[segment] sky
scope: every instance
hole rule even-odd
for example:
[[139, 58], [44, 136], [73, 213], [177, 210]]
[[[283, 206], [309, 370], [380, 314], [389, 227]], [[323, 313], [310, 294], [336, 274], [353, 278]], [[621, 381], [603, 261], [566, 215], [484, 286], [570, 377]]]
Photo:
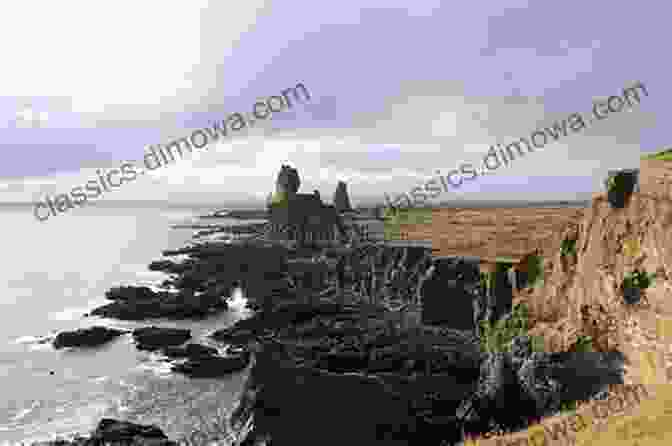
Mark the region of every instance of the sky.
[[227, 2], [213, 1], [173, 1], [57, 2], [25, 0], [1, 5], [0, 43], [5, 62], [0, 73], [0, 202], [30, 202], [61, 193], [96, 177], [96, 169], [112, 169], [125, 160], [142, 160], [147, 145], [167, 143], [237, 112], [249, 112], [255, 102], [301, 83], [310, 91], [311, 100], [212, 144], [208, 148], [105, 193], [99, 200], [168, 201], [178, 203], [262, 203], [273, 188], [282, 163], [298, 168], [304, 193], [317, 190], [330, 201], [338, 181], [346, 181], [353, 203], [383, 202], [383, 195], [404, 193], [440, 172], [444, 174], [463, 162], [477, 163], [492, 144], [506, 144], [574, 113], [591, 114], [594, 101], [623, 93], [623, 89], [641, 81], [649, 93], [640, 104], [588, 126], [456, 190], [443, 193], [436, 200], [583, 200], [599, 190], [608, 169], [637, 167], [640, 155], [670, 146], [665, 117], [671, 96], [668, 40], [661, 37], [672, 13], [669, 2], [532, 2], [512, 0], [456, 2], [412, 1], [308, 2], [301, 0]]

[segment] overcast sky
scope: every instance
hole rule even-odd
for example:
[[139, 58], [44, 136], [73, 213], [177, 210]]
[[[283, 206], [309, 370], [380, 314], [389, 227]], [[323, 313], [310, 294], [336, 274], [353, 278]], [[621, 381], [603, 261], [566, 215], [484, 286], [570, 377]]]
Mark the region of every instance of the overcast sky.
[[[0, 125], [1, 129], [0, 202], [25, 202], [60, 193], [94, 178], [96, 168], [110, 169], [124, 160], [140, 160], [148, 144], [164, 144], [236, 111], [249, 112], [254, 102], [302, 82], [312, 94], [311, 102], [274, 117], [194, 155], [105, 194], [100, 200], [169, 200], [175, 202], [224, 203], [266, 199], [282, 162], [298, 168], [305, 193], [317, 188], [329, 201], [339, 180], [347, 181], [352, 200], [356, 203], [408, 191], [438, 171], [445, 173], [464, 161], [478, 162], [491, 144], [511, 142], [572, 113], [590, 114], [594, 100], [618, 94], [640, 80], [650, 95], [630, 111], [616, 113], [462, 188], [459, 193], [443, 193], [437, 199], [580, 199], [599, 189], [607, 169], [637, 166], [640, 153], [659, 150], [670, 145], [667, 121], [670, 100], [669, 39], [665, 37], [672, 8], [662, 1], [622, 2], [593, 1], [533, 2], [507, 0], [458, 2], [406, 1], [311, 2], [300, 0], [227, 2], [215, 1], [170, 1], [60, 2], [24, 0], [0, 5], [0, 39], [4, 61], [0, 76]], [[39, 126], [18, 125], [17, 114], [39, 122]]]

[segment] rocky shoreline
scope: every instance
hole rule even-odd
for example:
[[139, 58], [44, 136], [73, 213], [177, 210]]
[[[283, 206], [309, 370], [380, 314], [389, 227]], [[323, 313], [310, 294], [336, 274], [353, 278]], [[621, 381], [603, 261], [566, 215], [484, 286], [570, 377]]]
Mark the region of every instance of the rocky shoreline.
[[[249, 335], [256, 359], [242, 399], [231, 421], [233, 426], [253, 423], [255, 427], [244, 444], [252, 444], [269, 437], [279, 444], [343, 444], [430, 444], [459, 444], [466, 434], [477, 435], [495, 431], [507, 432], [522, 429], [544, 417], [557, 413], [565, 402], [587, 400], [605, 391], [609, 385], [622, 383], [622, 359], [618, 354], [588, 353], [532, 353], [529, 338], [523, 336], [513, 340], [511, 351], [506, 353], [486, 353], [481, 350], [479, 339], [467, 332], [443, 329], [398, 330], [386, 325], [384, 315], [370, 312], [364, 322], [361, 316], [362, 308], [337, 307], [326, 301], [309, 310], [305, 307], [294, 309], [284, 308], [286, 325], [274, 320], [275, 337], [261, 336], [267, 325], [256, 326], [250, 320], [233, 329], [213, 336], [239, 341]], [[577, 373], [584, 378], [577, 383]], [[307, 318], [311, 310], [315, 317]]]
[[[477, 329], [481, 320], [510, 318], [511, 308], [486, 302], [475, 265], [458, 260], [432, 260], [426, 248], [389, 248], [378, 245], [347, 246], [337, 249], [294, 249], [258, 241], [241, 241], [229, 244], [205, 243], [163, 253], [165, 258], [151, 263], [148, 269], [168, 273], [163, 292], [144, 287], [116, 287], [106, 293], [110, 303], [91, 311], [91, 315], [123, 320], [194, 319], [227, 309], [225, 297], [238, 285], [245, 290], [253, 316], [209, 335], [215, 347], [191, 343], [190, 331], [147, 326], [131, 332], [138, 349], [158, 351], [173, 363], [172, 370], [195, 378], [224, 376], [250, 367], [250, 374], [229, 425], [236, 444], [251, 446], [271, 437], [273, 444], [345, 444], [360, 445], [459, 444], [467, 434], [517, 430], [558, 411], [566, 401], [588, 400], [611, 385], [622, 383], [622, 360], [617, 353], [534, 353], [529, 336], [516, 336], [503, 354], [484, 351]], [[157, 427], [141, 427], [116, 420], [102, 420], [90, 437], [56, 445], [96, 445], [113, 438], [137, 444], [177, 444], [157, 434]], [[95, 347], [127, 333], [101, 327], [58, 334], [53, 346], [60, 348]], [[439, 302], [437, 310], [454, 307], [457, 316], [449, 328], [424, 313], [422, 325], [413, 314], [419, 301]], [[577, 373], [586, 378], [577, 384]]]

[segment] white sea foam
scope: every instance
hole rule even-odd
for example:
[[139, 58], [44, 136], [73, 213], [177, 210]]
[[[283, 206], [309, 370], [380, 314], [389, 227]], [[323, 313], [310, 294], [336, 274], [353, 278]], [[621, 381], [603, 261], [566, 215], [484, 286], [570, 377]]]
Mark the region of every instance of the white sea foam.
[[27, 408], [25, 408], [21, 410], [15, 415], [11, 418], [11, 421], [15, 421], [14, 422], [22, 420], [24, 418], [40, 406], [40, 402], [39, 401], [35, 401]]
[[54, 337], [53, 333], [52, 335], [40, 336], [35, 336], [29, 335], [25, 336], [21, 336], [15, 339], [14, 342], [16, 344], [43, 344], [48, 343], [52, 341]]

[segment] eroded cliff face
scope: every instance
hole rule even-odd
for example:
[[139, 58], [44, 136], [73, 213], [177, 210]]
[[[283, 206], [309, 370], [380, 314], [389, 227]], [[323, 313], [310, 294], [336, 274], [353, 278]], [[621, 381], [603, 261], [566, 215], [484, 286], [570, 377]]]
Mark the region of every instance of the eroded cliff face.
[[[532, 334], [542, 334], [550, 351], [567, 351], [581, 335], [593, 336], [598, 351], [619, 350], [625, 354], [627, 363], [625, 383], [666, 382], [664, 372], [668, 348], [660, 334], [660, 327], [663, 320], [672, 318], [672, 200], [635, 192], [625, 209], [612, 209], [604, 195], [595, 196], [591, 207], [576, 224], [571, 224], [546, 242], [542, 250], [545, 263], [545, 278], [542, 286], [521, 292], [514, 300], [527, 302], [532, 320]], [[625, 304], [621, 287], [625, 275], [636, 268], [656, 275], [653, 285], [646, 290], [643, 299], [637, 304]], [[576, 256], [561, 256], [561, 243], [564, 238], [576, 239]]]

